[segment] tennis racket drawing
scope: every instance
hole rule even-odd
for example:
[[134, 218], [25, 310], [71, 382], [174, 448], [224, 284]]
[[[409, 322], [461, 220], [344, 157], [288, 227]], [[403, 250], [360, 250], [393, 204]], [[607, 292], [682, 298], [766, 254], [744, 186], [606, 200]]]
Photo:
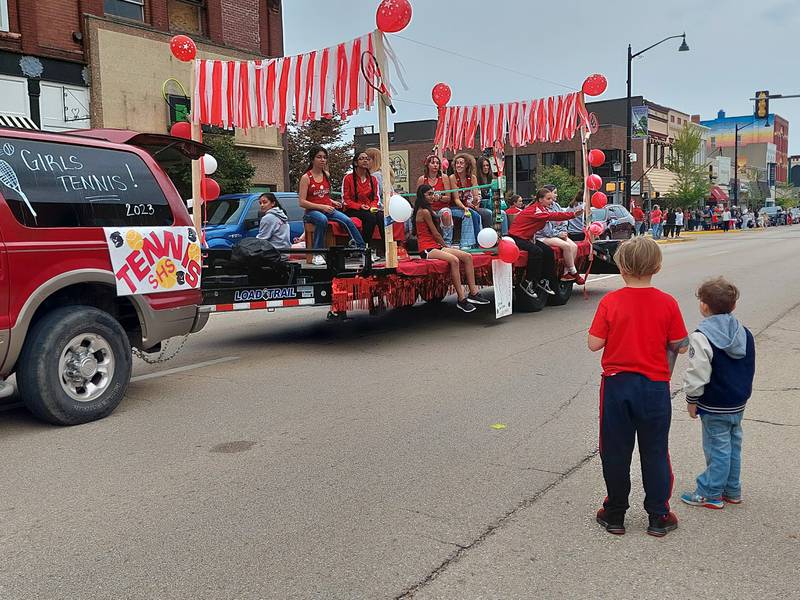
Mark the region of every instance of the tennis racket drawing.
[[20, 195], [20, 196], [30, 211], [35, 219], [37, 215], [29, 200], [23, 191], [15, 172], [9, 163], [4, 160], [0, 159], [0, 183], [1, 183], [13, 191]]
[[31, 202], [22, 190], [22, 187], [19, 183], [19, 179], [17, 179], [17, 175], [11, 167], [12, 166], [5, 161], [0, 159], [0, 182], [9, 189], [18, 193], [33, 216], [34, 220], [36, 217], [36, 212], [31, 204]]
[[361, 72], [367, 83], [371, 87], [381, 95], [384, 101], [393, 115], [396, 111], [391, 102], [391, 97], [388, 89], [383, 80], [382, 74], [377, 60], [373, 53], [366, 51], [361, 55]]

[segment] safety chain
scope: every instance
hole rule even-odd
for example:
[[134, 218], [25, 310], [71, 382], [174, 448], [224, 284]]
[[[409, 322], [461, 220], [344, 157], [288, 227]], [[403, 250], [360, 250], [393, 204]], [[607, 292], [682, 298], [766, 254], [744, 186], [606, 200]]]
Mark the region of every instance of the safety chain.
[[150, 358], [148, 355], [137, 348], [132, 348], [133, 355], [139, 358], [149, 365], [158, 364], [167, 362], [176, 356], [183, 348], [189, 336], [187, 333], [183, 338], [177, 348], [168, 356], [165, 356], [170, 347], [170, 342], [176, 338], [172, 338], [163, 342], [160, 352], [154, 358]]

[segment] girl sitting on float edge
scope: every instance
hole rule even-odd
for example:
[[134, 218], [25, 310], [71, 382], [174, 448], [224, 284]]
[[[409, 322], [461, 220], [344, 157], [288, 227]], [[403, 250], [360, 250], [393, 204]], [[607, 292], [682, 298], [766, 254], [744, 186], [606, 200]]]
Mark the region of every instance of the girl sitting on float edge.
[[[431, 204], [435, 196], [435, 190], [429, 185], [425, 184], [418, 187], [412, 219], [419, 246], [421, 257], [446, 261], [449, 265], [452, 284], [455, 288], [458, 299], [457, 305], [460, 310], [469, 313], [475, 310], [474, 305], [485, 305], [491, 303], [480, 295], [475, 282], [474, 266], [471, 254], [461, 250], [447, 247], [443, 238], [436, 225]], [[461, 279], [460, 267], [463, 263], [469, 293], [465, 292]]]
[[[325, 249], [325, 239], [327, 226], [329, 221], [337, 221], [346, 227], [355, 246], [361, 248], [366, 247], [363, 239], [355, 224], [347, 215], [340, 211], [343, 203], [332, 200], [331, 195], [330, 176], [326, 169], [328, 157], [328, 152], [322, 146], [315, 146], [310, 149], [309, 156], [309, 165], [305, 174], [300, 178], [298, 195], [299, 199], [299, 206], [305, 210], [304, 222], [311, 223], [315, 226], [313, 245], [313, 249]], [[316, 265], [326, 265], [325, 257], [321, 255], [315, 255], [312, 262]]]
[[434, 197], [430, 204], [433, 213], [439, 220], [445, 245], [452, 245], [454, 224], [451, 210], [452, 194], [443, 191], [449, 187], [449, 177], [445, 183], [447, 176], [442, 174], [441, 159], [432, 153], [425, 159], [423, 175], [419, 177], [417, 182], [418, 188], [423, 185], [430, 185], [434, 191]]
[[377, 225], [382, 243], [378, 252], [380, 256], [385, 254], [385, 239], [384, 212], [379, 207], [380, 190], [377, 178], [370, 173], [371, 159], [365, 151], [356, 151], [352, 163], [353, 170], [343, 178], [343, 199], [345, 206], [345, 211], [348, 216], [360, 219], [362, 224], [362, 236], [368, 245]]

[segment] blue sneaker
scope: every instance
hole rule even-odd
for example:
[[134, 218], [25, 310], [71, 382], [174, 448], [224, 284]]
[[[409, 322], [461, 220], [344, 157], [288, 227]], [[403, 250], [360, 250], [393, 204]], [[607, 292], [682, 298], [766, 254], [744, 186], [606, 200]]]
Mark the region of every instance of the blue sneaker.
[[700, 506], [712, 509], [723, 509], [725, 505], [721, 499], [715, 499], [707, 498], [696, 493], [690, 492], [686, 492], [681, 495], [681, 500], [685, 503], [692, 506]]

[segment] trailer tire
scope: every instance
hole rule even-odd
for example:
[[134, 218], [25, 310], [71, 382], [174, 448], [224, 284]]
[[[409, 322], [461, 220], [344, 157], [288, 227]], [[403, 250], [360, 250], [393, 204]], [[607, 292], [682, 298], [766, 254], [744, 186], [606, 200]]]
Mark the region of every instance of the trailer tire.
[[547, 304], [551, 306], [564, 306], [569, 300], [573, 291], [573, 282], [569, 281], [559, 281], [558, 285], [555, 289], [555, 295], [548, 295], [547, 300]]
[[17, 379], [20, 394], [28, 409], [38, 418], [57, 425], [77, 425], [102, 418], [110, 414], [123, 399], [131, 378], [132, 362], [131, 346], [127, 334], [118, 321], [106, 312], [90, 306], [76, 305], [55, 309], [40, 319], [29, 332], [18, 362]]
[[518, 286], [516, 286], [514, 291], [513, 306], [514, 310], [518, 310], [520, 312], [538, 312], [542, 310], [547, 303], [546, 294], [543, 292], [538, 292], [537, 298], [532, 298]]

